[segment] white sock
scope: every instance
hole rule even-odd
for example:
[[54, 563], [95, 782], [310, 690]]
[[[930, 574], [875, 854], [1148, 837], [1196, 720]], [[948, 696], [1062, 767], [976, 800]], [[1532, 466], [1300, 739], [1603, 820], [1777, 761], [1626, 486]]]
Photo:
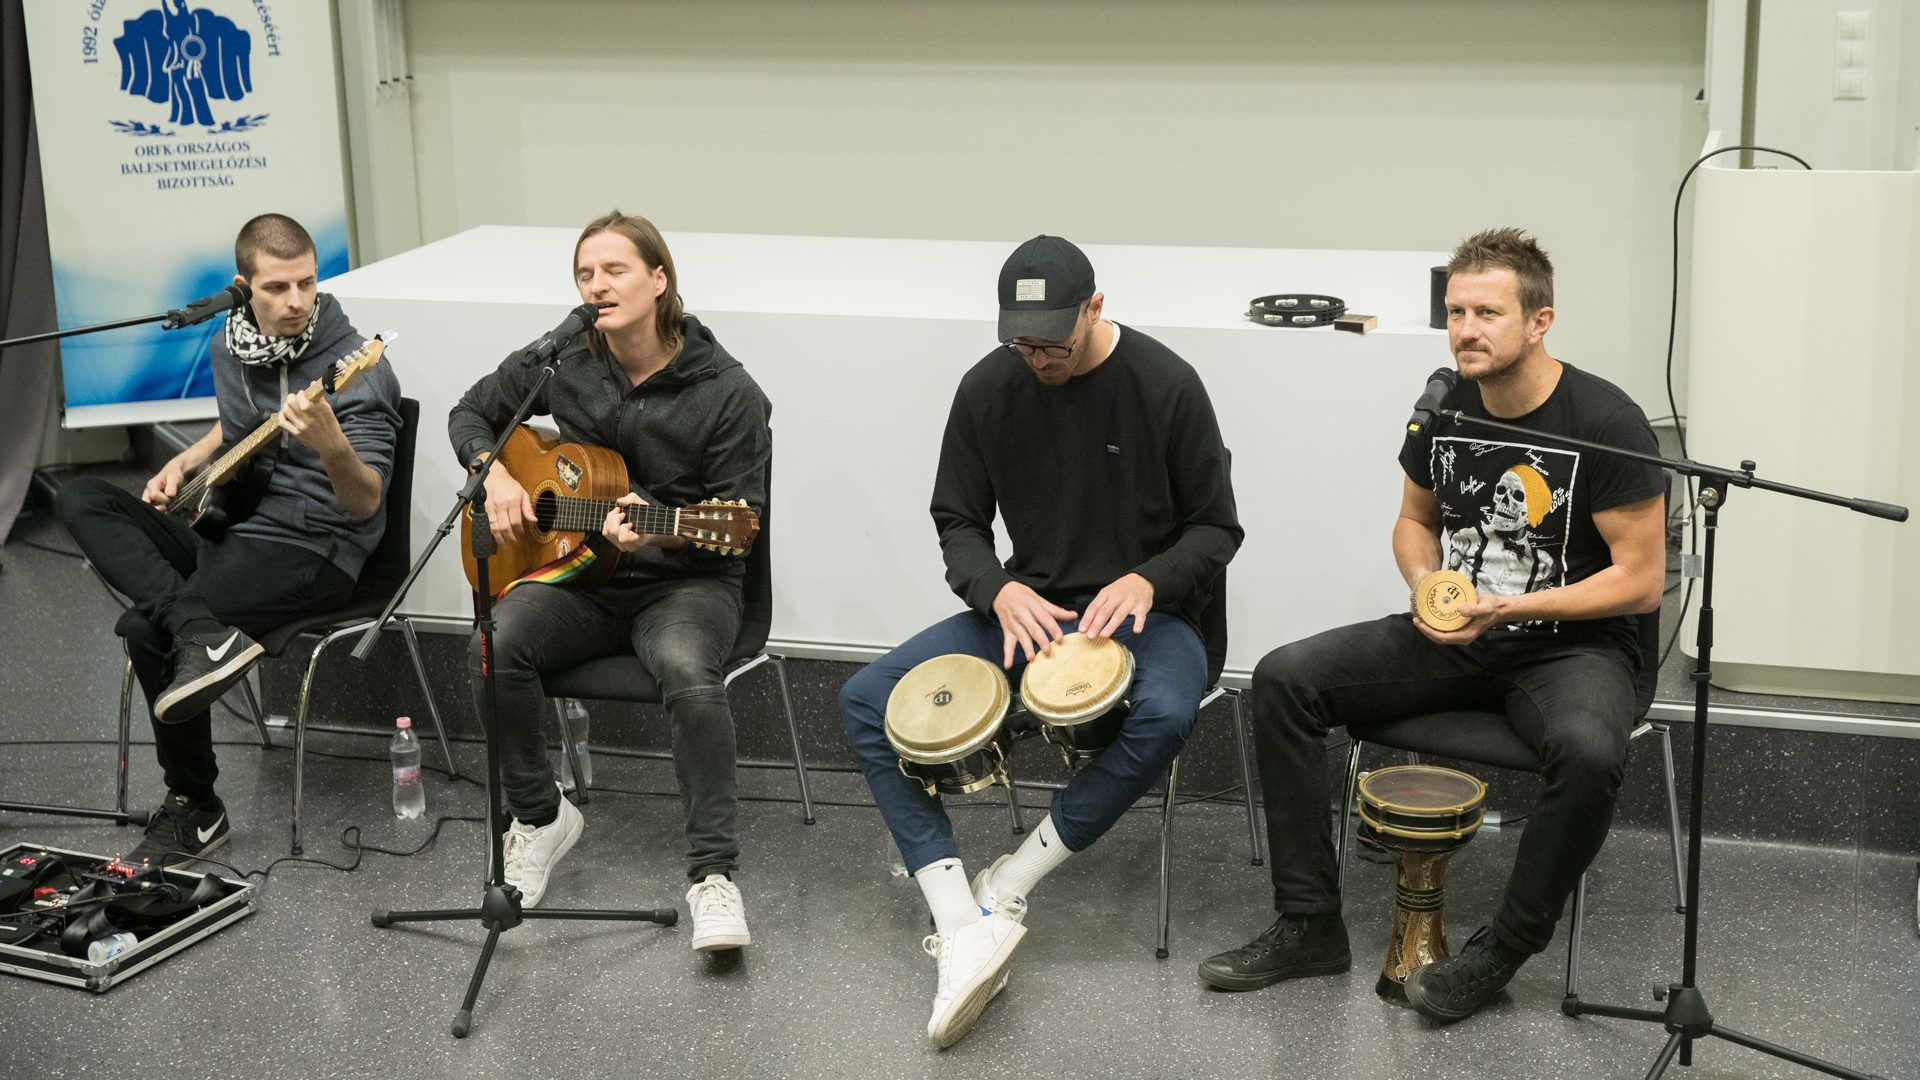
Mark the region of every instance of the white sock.
[[1049, 814], [1012, 855], [994, 873], [994, 887], [1001, 895], [1026, 897], [1045, 875], [1063, 863], [1071, 853], [1061, 839]]
[[927, 902], [939, 935], [948, 936], [984, 917], [982, 910], [974, 900], [970, 884], [959, 858], [947, 858], [924, 866], [915, 872], [915, 880], [919, 885]]

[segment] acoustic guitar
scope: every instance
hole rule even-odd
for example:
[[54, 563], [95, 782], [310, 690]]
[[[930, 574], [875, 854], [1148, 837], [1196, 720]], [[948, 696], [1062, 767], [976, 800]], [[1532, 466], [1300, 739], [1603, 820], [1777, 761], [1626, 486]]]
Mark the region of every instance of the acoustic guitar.
[[[277, 441], [282, 432], [277, 408], [253, 431], [193, 475], [168, 502], [164, 510], [209, 540], [218, 540], [231, 524], [249, 515], [263, 495], [275, 462], [272, 457], [256, 458], [259, 453]], [[382, 358], [386, 344], [399, 336], [391, 331], [379, 335], [335, 362], [324, 374], [298, 393], [310, 402], [343, 389]]]
[[[631, 491], [623, 459], [611, 449], [580, 443], [561, 442], [524, 425], [510, 433], [493, 468], [503, 469], [526, 489], [534, 510], [534, 524], [517, 539], [500, 543], [489, 565], [490, 584], [501, 594], [524, 580], [592, 586], [611, 578], [621, 552], [599, 534], [608, 512], [617, 508], [640, 533], [684, 537], [696, 547], [729, 555], [744, 555], [760, 534], [759, 516], [743, 501], [709, 500], [685, 507], [617, 506], [617, 500]], [[470, 588], [479, 589], [478, 567], [472, 551], [471, 509], [463, 511], [462, 562]]]

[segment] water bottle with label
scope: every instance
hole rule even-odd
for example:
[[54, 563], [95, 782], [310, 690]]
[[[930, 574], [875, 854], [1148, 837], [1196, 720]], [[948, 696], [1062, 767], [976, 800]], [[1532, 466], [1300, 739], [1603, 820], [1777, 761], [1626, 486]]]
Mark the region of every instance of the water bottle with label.
[[129, 932], [121, 932], [94, 941], [88, 944], [87, 955], [89, 962], [96, 964], [103, 963], [126, 952], [138, 942], [137, 936]]
[[403, 819], [420, 818], [424, 813], [426, 804], [421, 767], [421, 746], [411, 727], [410, 717], [402, 716], [396, 719], [396, 734], [390, 743], [393, 783], [392, 803], [395, 815]]
[[[573, 741], [574, 751], [579, 761], [583, 784], [578, 786], [591, 787], [593, 776], [592, 762], [589, 753], [589, 714], [579, 699], [567, 698], [564, 703], [567, 730]], [[572, 773], [571, 761], [563, 746], [560, 756], [560, 773], [563, 790], [570, 792], [576, 790], [576, 783]]]

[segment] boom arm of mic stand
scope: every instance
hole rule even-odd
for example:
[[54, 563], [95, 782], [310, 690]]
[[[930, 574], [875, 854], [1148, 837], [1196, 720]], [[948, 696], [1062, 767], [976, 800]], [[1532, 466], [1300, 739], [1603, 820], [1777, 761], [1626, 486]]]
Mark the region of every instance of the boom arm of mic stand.
[[383, 611], [367, 629], [350, 653], [357, 660], [365, 661], [370, 654], [380, 632], [391, 618], [438, 547], [451, 531], [463, 507], [484, 505], [484, 482], [508, 437], [530, 414], [534, 403], [555, 371], [550, 364], [541, 368], [534, 384], [518, 406], [510, 422], [502, 428], [486, 458], [458, 494], [455, 502]]
[[144, 316], [86, 326], [69, 328], [4, 340], [0, 340], [0, 350], [16, 346], [20, 346], [103, 331], [118, 329], [162, 321], [169, 317], [170, 312], [162, 312]]
[[1670, 458], [1600, 443], [1540, 431], [1485, 418], [1466, 415], [1457, 410], [1438, 410], [1435, 415], [1454, 422], [1547, 441], [1561, 445], [1654, 465], [1679, 474], [1717, 481], [1723, 486], [1727, 485], [1766, 490], [1839, 506], [1861, 513], [1898, 522], [1907, 521], [1908, 507], [1834, 494], [1765, 480], [1754, 476], [1754, 462], [1744, 460], [1740, 469], [1734, 470], [1681, 458]]

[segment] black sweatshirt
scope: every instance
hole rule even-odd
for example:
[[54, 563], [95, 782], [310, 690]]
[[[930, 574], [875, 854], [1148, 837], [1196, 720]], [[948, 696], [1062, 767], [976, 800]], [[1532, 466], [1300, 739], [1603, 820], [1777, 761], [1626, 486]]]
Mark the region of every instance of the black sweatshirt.
[[[1119, 342], [1104, 363], [1058, 387], [1042, 384], [1015, 353], [998, 346], [961, 378], [944, 436], [931, 507], [953, 591], [974, 610], [991, 617], [993, 600], [1008, 581], [1019, 580], [1064, 607], [1133, 571], [1153, 584], [1155, 610], [1177, 612], [1198, 625], [1215, 580], [1242, 542], [1224, 447], [1209, 397], [1196, 371], [1168, 348], [1139, 330], [1117, 326]], [[1013, 544], [1013, 555], [1003, 568], [997, 557], [992, 529], [996, 506]]]
[[[683, 316], [684, 345], [672, 362], [635, 387], [612, 359], [592, 354], [585, 334], [559, 354], [555, 377], [534, 405], [534, 416], [550, 415], [564, 440], [612, 448], [625, 460], [630, 487], [653, 505], [682, 506], [706, 499], [745, 500], [754, 511], [765, 511], [771, 453], [770, 404], [756, 383], [696, 317]], [[523, 354], [515, 353], [471, 387], [450, 412], [449, 439], [463, 464], [490, 447], [500, 427], [509, 420], [540, 369]], [[616, 580], [655, 580], [694, 575], [742, 576], [745, 559], [702, 551], [690, 545], [672, 551], [647, 546], [621, 556]]]

